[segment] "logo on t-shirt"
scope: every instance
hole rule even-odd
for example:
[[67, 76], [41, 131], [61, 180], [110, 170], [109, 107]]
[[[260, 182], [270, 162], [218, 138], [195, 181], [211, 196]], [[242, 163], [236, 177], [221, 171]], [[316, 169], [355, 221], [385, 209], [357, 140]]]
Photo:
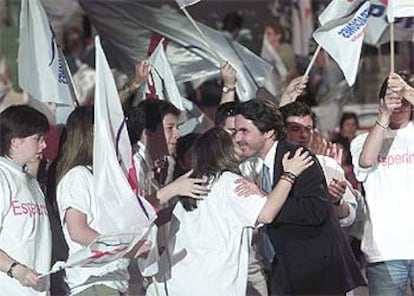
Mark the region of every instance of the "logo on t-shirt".
[[16, 216], [25, 215], [30, 217], [39, 216], [47, 216], [48, 214], [47, 209], [45, 205], [40, 205], [35, 203], [29, 202], [21, 202], [17, 200], [13, 201], [11, 205], [13, 215]]
[[401, 153], [403, 154], [398, 154], [382, 156], [380, 154], [378, 157], [378, 163], [385, 167], [389, 168], [393, 166], [404, 164], [414, 164], [414, 153]]

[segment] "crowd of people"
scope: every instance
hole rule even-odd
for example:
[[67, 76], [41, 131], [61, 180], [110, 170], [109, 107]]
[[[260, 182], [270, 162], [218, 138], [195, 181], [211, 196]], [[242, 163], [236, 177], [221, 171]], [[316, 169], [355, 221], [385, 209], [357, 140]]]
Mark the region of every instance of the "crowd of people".
[[[281, 43], [282, 30], [275, 22], [268, 22], [265, 30], [267, 53], [273, 60], [280, 84], [273, 84], [274, 93], [280, 93], [279, 103], [258, 97], [239, 103], [236, 93], [237, 74], [229, 62], [223, 62], [220, 69], [221, 97], [213, 118], [214, 126], [203, 132], [180, 136], [181, 112], [171, 102], [154, 99], [135, 101], [135, 92], [148, 80], [150, 69], [145, 61], [137, 63], [135, 77], [119, 92], [134, 158], [139, 195], [148, 200], [157, 212], [157, 232], [158, 273], [151, 277], [137, 279], [128, 267], [136, 263], [137, 258], [144, 258], [153, 245], [141, 240], [123, 257], [95, 267], [77, 266], [65, 268], [62, 281], [55, 277], [43, 276], [57, 259], [65, 259], [91, 244], [103, 231], [94, 219], [102, 206], [95, 200], [93, 150], [94, 128], [94, 105], [77, 107], [69, 116], [61, 133], [58, 152], [54, 160], [42, 157], [48, 143], [49, 121], [41, 112], [24, 104], [4, 106], [0, 115], [0, 291], [6, 295], [106, 295], [133, 295], [128, 286], [139, 280], [145, 295], [350, 295], [359, 286], [368, 285], [370, 295], [406, 295], [408, 283], [414, 289], [414, 240], [410, 234], [414, 226], [409, 219], [414, 206], [410, 174], [413, 170], [414, 144], [412, 114], [414, 102], [414, 75], [405, 72], [389, 74], [379, 90], [379, 114], [370, 131], [357, 135], [358, 119], [354, 113], [344, 113], [339, 122], [339, 132], [327, 140], [318, 129], [318, 119], [302, 96], [310, 84], [309, 78], [300, 76], [289, 46]], [[77, 68], [76, 30], [64, 37], [73, 42], [71, 67]], [[0, 83], [7, 85], [7, 79], [0, 74]], [[0, 103], [8, 94], [0, 92]]]

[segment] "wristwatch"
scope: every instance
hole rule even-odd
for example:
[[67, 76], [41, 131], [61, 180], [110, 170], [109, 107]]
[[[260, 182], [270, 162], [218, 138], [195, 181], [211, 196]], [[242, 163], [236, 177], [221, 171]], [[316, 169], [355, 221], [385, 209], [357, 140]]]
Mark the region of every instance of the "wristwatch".
[[232, 91], [235, 91], [236, 87], [234, 86], [231, 87], [229, 86], [224, 85], [222, 89], [222, 92], [226, 94]]

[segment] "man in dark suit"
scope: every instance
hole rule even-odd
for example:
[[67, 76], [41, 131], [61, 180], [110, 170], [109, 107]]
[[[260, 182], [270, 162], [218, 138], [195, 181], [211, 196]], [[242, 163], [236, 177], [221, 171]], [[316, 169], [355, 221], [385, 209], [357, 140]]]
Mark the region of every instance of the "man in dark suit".
[[275, 105], [269, 101], [255, 99], [240, 104], [236, 109], [235, 127], [236, 127], [235, 141], [239, 145], [244, 157], [260, 157], [262, 170], [262, 177], [268, 173], [273, 187], [282, 176], [291, 178], [294, 183], [290, 194], [277, 217], [266, 229], [276, 253], [272, 263], [272, 272], [269, 285], [272, 295], [313, 294], [343, 294], [364, 283], [352, 253], [346, 240], [340, 229], [339, 224], [327, 197], [327, 188], [323, 172], [315, 157], [313, 165], [299, 176], [292, 176], [287, 172], [283, 172], [282, 157], [288, 150], [293, 152], [299, 147], [294, 144], [284, 140], [283, 123], [280, 113]]

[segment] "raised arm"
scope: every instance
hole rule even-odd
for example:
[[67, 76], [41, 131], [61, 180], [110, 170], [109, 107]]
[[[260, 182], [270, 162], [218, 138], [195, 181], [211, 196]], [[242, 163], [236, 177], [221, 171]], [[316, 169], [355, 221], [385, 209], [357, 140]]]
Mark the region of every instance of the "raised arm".
[[221, 77], [223, 82], [223, 86], [220, 104], [226, 103], [229, 102], [233, 102], [235, 99], [236, 77], [236, 73], [235, 69], [231, 66], [229, 62], [226, 61], [221, 64], [220, 71]]
[[402, 104], [401, 93], [404, 81], [396, 74], [391, 74], [388, 80], [388, 84], [384, 98], [382, 100], [377, 119], [374, 126], [370, 131], [364, 143], [359, 159], [359, 164], [362, 168], [366, 168], [370, 167], [376, 163], [378, 155], [381, 150], [386, 134], [390, 124], [390, 118], [395, 108], [400, 108]]
[[279, 108], [284, 106], [295, 101], [298, 96], [302, 94], [306, 87], [306, 85], [308, 81], [308, 77], [303, 76], [299, 76], [291, 81], [283, 93], [279, 104]]
[[147, 80], [150, 72], [150, 68], [148, 62], [146, 61], [141, 61], [136, 65], [135, 70], [135, 76], [129, 83], [128, 82], [126, 87], [119, 92], [120, 100], [122, 104], [134, 93], [138, 90], [137, 89], [141, 86], [141, 84]]

